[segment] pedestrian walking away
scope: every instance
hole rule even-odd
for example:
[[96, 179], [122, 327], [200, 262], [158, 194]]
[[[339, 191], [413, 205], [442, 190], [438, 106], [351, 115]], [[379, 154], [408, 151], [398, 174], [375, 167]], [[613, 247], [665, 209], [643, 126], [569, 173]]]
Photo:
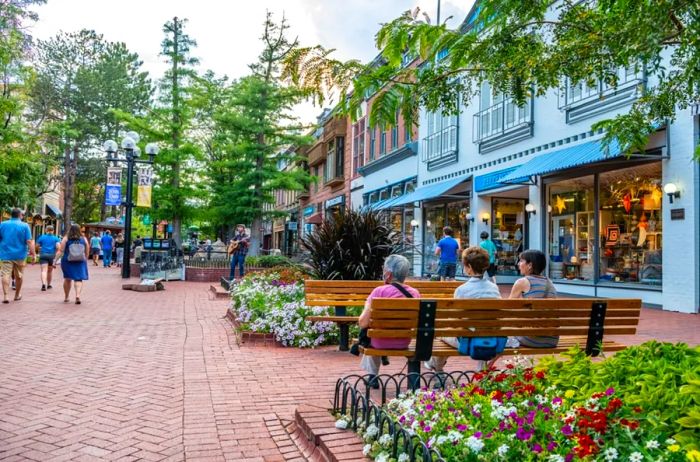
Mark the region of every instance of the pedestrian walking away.
[[52, 288], [52, 274], [55, 267], [56, 256], [60, 247], [60, 243], [61, 239], [54, 234], [54, 227], [50, 225], [46, 227], [45, 234], [42, 234], [36, 241], [36, 247], [38, 248], [39, 260], [41, 267], [41, 281], [42, 283], [41, 290], [45, 291]]
[[111, 266], [113, 245], [114, 240], [111, 235], [111, 233], [108, 229], [103, 235], [100, 241], [101, 247], [103, 254], [103, 263], [105, 268], [109, 267]]
[[489, 232], [483, 231], [480, 235], [481, 240], [480, 247], [487, 251], [489, 256], [489, 265], [486, 271], [486, 275], [490, 278], [492, 282], [496, 283], [496, 260], [497, 248], [493, 241], [489, 239]]
[[3, 298], [3, 303], [9, 303], [8, 295], [10, 291], [10, 285], [12, 277], [14, 276], [16, 289], [15, 292], [14, 301], [18, 301], [22, 299], [23, 271], [26, 264], [26, 259], [28, 254], [35, 259], [35, 248], [30, 229], [28, 224], [21, 221], [23, 217], [23, 212], [16, 208], [11, 211], [11, 219], [7, 221], [0, 223], [0, 276], [2, 280]]
[[89, 253], [92, 258], [94, 266], [98, 266], [99, 257], [101, 249], [100, 247], [101, 243], [101, 240], [97, 232], [93, 233], [90, 243], [89, 249], [90, 249]]
[[455, 279], [457, 261], [461, 248], [460, 243], [453, 236], [453, 231], [451, 227], [447, 226], [443, 228], [444, 237], [438, 242], [435, 252], [435, 255], [440, 257], [439, 272], [441, 279], [442, 280], [450, 281]]
[[88, 280], [88, 270], [87, 263], [89, 259], [89, 244], [87, 240], [81, 233], [80, 226], [76, 224], [72, 224], [68, 232], [61, 241], [59, 253], [61, 257], [61, 264], [64, 280], [63, 286], [64, 292], [64, 303], [68, 303], [72, 285], [75, 287], [75, 304], [81, 304], [80, 298], [83, 287], [83, 282]]
[[116, 256], [116, 266], [120, 267], [122, 266], [124, 251], [124, 247], [125, 243], [123, 233], [119, 232], [115, 240]]

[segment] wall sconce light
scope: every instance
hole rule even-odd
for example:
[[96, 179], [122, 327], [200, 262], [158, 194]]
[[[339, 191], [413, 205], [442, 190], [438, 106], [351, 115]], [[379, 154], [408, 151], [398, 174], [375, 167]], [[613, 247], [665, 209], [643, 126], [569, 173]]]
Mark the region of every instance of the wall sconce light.
[[474, 222], [474, 218], [472, 214], [471, 213], [467, 213], [465, 216], [465, 220], [468, 222]]
[[552, 207], [549, 203], [547, 206], [547, 212], [550, 213], [552, 212]]
[[410, 224], [414, 229], [419, 227], [419, 223], [416, 219], [412, 219], [410, 222]]
[[488, 223], [490, 219], [491, 218], [489, 213], [488, 212], [484, 212], [481, 216], [481, 218], [484, 224], [488, 226]]
[[676, 198], [680, 198], [680, 191], [678, 191], [677, 186], [673, 183], [667, 183], [664, 187], [664, 191], [669, 197], [669, 202], [673, 204], [674, 197]]
[[528, 215], [528, 219], [530, 219], [532, 215], [536, 214], [536, 209], [534, 205], [535, 204], [529, 203], [525, 205], [525, 211], [526, 211]]

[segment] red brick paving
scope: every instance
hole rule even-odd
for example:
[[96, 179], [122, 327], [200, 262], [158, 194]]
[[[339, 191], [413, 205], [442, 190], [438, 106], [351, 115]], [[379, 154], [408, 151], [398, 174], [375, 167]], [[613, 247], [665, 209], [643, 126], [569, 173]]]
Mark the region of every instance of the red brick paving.
[[[309, 457], [296, 435], [289, 436], [296, 408], [302, 404], [329, 408], [336, 379], [350, 372], [360, 372], [358, 359], [329, 347], [310, 351], [262, 346], [237, 345], [228, 321], [224, 317], [227, 301], [214, 299], [206, 283], [171, 282], [165, 292], [143, 293], [122, 290], [118, 270], [91, 267], [91, 280], [86, 283], [82, 305], [63, 304], [60, 274], [51, 292], [40, 292], [38, 267], [28, 268], [23, 301], [0, 306], [0, 460], [170, 460], [292, 461]], [[644, 310], [636, 343], [652, 338], [700, 344], [700, 316]], [[395, 359], [385, 372], [398, 372], [405, 364]]]

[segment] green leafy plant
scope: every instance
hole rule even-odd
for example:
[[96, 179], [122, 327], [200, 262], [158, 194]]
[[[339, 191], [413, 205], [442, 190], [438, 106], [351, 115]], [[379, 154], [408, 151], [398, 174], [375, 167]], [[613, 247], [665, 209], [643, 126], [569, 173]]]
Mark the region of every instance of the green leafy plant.
[[378, 213], [373, 211], [363, 212], [348, 210], [344, 212], [327, 217], [312, 234], [305, 236], [302, 240], [302, 245], [309, 253], [309, 263], [316, 278], [326, 280], [377, 280], [381, 278], [383, 262], [389, 255], [402, 252], [401, 234], [382, 224]]
[[604, 387], [614, 387], [622, 400], [645, 411], [638, 419], [656, 431], [670, 435], [687, 449], [699, 449], [700, 435], [700, 346], [692, 347], [682, 343], [675, 344], [650, 341], [638, 346], [630, 347], [601, 362], [594, 362], [579, 349], [573, 349], [565, 355], [571, 360], [562, 362], [551, 358], [544, 358], [538, 366], [547, 370], [548, 377], [552, 385], [573, 388], [582, 396]]

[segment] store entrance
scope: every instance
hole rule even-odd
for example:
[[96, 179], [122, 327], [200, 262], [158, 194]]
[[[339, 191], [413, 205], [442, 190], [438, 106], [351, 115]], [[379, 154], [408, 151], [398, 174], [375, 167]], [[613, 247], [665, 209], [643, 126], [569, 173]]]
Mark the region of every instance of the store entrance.
[[527, 230], [525, 224], [525, 199], [509, 198], [492, 198], [492, 212], [491, 239], [497, 247], [496, 259], [497, 275], [506, 276], [519, 276], [519, 271], [517, 266], [519, 254], [525, 249], [525, 234]]

